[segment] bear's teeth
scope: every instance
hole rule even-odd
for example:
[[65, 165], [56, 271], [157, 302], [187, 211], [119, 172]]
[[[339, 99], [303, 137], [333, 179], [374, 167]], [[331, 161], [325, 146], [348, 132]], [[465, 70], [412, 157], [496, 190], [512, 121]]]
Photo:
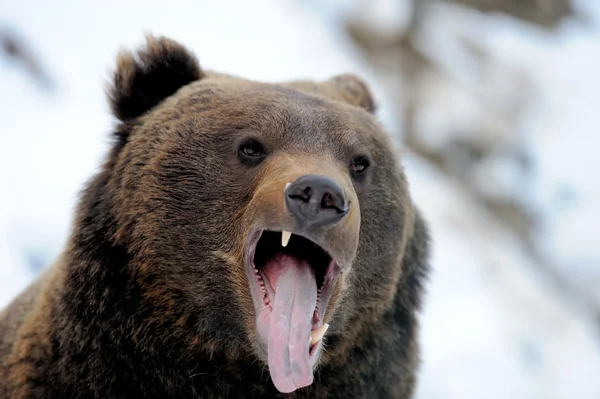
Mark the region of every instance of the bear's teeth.
[[311, 345], [317, 344], [316, 343], [320, 340], [321, 340], [327, 330], [329, 326], [330, 325], [326, 323], [317, 329], [311, 331], [311, 342], [310, 340]]
[[291, 237], [292, 233], [284, 230], [283, 232], [282, 230], [282, 239], [281, 243], [283, 247], [286, 247]]

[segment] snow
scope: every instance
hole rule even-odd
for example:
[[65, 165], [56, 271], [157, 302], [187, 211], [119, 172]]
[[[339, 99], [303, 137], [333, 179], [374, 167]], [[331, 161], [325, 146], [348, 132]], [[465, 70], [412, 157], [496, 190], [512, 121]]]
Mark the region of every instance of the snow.
[[598, 344], [597, 326], [592, 325], [592, 316], [572, 302], [565, 302], [552, 285], [530, 261], [518, 242], [473, 200], [461, 193], [460, 189], [417, 158], [405, 157], [414, 200], [420, 205], [430, 224], [435, 243], [432, 261], [435, 271], [430, 284], [422, 324], [423, 362], [418, 398], [597, 398], [600, 394], [600, 348]]
[[[32, 0], [0, 3], [3, 20], [19, 28], [45, 62], [57, 85], [55, 94], [40, 94], [20, 72], [0, 58], [0, 164], [3, 192], [0, 198], [0, 308], [30, 282], [42, 265], [48, 264], [58, 255], [69, 232], [74, 207], [83, 183], [96, 171], [108, 147], [112, 124], [103, 90], [119, 48], [140, 45], [145, 31], [167, 35], [196, 50], [203, 67], [270, 82], [300, 78], [325, 79], [336, 73], [355, 72], [365, 76], [377, 95], [384, 124], [393, 132], [399, 132], [386, 100], [385, 82], [378, 79], [339, 30], [340, 17], [354, 12], [348, 1], [316, 2], [222, 1], [200, 6], [198, 2], [108, 1], [96, 9], [82, 2], [56, 0], [49, 7]], [[597, 323], [587, 307], [563, 294], [523, 249], [519, 241], [455, 183], [403, 147], [402, 151], [413, 195], [431, 225], [434, 241], [432, 264], [434, 268], [422, 320], [423, 361], [417, 398], [421, 399], [450, 398], [600, 398], [600, 346]], [[519, 87], [509, 87], [503, 78], [527, 72], [532, 78], [530, 95], [537, 101], [520, 123], [526, 148], [534, 158], [535, 178], [526, 184], [506, 162], [498, 162], [492, 182], [502, 181], [501, 187], [485, 187], [518, 196], [544, 214], [538, 244], [556, 263], [562, 276], [600, 299], [600, 251], [596, 245], [600, 190], [591, 173], [600, 170], [600, 158], [593, 152], [598, 141], [600, 76], [600, 36], [597, 25], [566, 24], [552, 36], [502, 17], [478, 15], [458, 8], [440, 9], [432, 53], [458, 77], [453, 84], [432, 80], [429, 97], [440, 99], [421, 119], [422, 129], [432, 146], [447, 141], [445, 126], [483, 120], [477, 100], [453, 94], [461, 87], [477, 87], [473, 66], [443, 32], [481, 32], [474, 38], [504, 63], [487, 82], [496, 82], [483, 93], [504, 113], [502, 99], [510, 97]], [[407, 7], [381, 0], [370, 15], [388, 32], [406, 20], [393, 14]], [[600, 16], [600, 8], [591, 0], [581, 4]]]
[[2, 266], [0, 270], [0, 308], [10, 301], [16, 295], [29, 283], [33, 276], [28, 269], [23, 257], [23, 253], [18, 250], [18, 246], [13, 246], [9, 234], [5, 229], [7, 223], [2, 223], [0, 233], [0, 263]]

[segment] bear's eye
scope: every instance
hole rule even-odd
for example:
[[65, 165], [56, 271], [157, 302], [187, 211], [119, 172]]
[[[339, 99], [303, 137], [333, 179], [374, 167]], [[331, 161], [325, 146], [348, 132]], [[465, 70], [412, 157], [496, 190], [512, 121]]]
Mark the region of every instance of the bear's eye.
[[364, 174], [370, 165], [370, 163], [369, 159], [365, 156], [357, 156], [351, 161], [350, 168], [353, 177], [357, 178]]
[[238, 152], [241, 160], [245, 163], [251, 166], [255, 166], [259, 163], [264, 159], [266, 155], [266, 151], [263, 145], [258, 141], [254, 139], [248, 139], [240, 144]]

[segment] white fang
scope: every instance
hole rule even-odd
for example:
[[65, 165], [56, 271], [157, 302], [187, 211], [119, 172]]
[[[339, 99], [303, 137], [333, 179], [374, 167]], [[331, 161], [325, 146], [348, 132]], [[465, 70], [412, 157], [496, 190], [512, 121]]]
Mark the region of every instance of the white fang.
[[283, 247], [286, 247], [288, 244], [292, 234], [291, 232], [287, 231], [283, 230], [285, 231], [282, 231], [282, 239], [281, 243]]

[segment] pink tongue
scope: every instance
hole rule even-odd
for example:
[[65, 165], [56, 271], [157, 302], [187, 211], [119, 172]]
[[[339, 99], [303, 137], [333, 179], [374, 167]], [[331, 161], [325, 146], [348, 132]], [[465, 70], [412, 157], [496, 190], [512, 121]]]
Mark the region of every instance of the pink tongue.
[[313, 373], [309, 355], [309, 339], [312, 326], [313, 314], [316, 306], [317, 288], [314, 272], [306, 262], [287, 255], [280, 254], [268, 262], [262, 270], [275, 292], [274, 299], [271, 303], [273, 308], [268, 329], [268, 363], [271, 377], [276, 388], [283, 393], [289, 393], [313, 383]]

